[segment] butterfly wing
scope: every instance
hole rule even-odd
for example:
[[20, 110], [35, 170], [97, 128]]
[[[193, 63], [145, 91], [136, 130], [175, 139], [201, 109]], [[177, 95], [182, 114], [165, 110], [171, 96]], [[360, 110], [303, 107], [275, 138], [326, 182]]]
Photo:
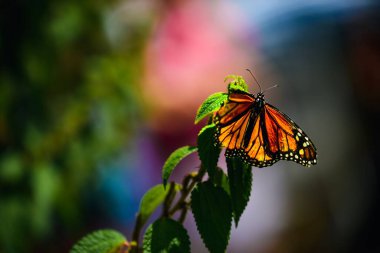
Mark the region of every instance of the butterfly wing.
[[254, 102], [254, 98], [248, 94], [242, 93], [233, 93], [229, 95], [229, 99], [219, 110], [216, 114], [215, 118], [215, 122], [217, 126], [216, 141], [228, 149], [240, 149], [242, 146], [242, 142], [249, 118], [252, 103]]
[[272, 165], [280, 159], [275, 156], [271, 156], [266, 150], [267, 145], [265, 139], [263, 124], [263, 114], [259, 112], [260, 108], [254, 108], [251, 114], [251, 122], [253, 122], [249, 124], [245, 133], [245, 141], [243, 149], [237, 150], [233, 150], [227, 149], [226, 156], [239, 156], [252, 165], [258, 167], [264, 167]]
[[264, 130], [264, 136], [267, 143], [266, 150], [270, 156], [275, 159], [288, 160], [293, 161], [308, 167], [313, 164], [316, 164], [317, 155], [315, 146], [306, 134], [296, 123], [283, 113], [273, 106], [267, 103], [266, 102], [262, 113], [264, 121], [262, 126]]
[[261, 115], [254, 106], [255, 98], [251, 95], [247, 93], [231, 93], [229, 96], [229, 100], [222, 106], [216, 114], [215, 121], [217, 127], [216, 140], [221, 146], [226, 148], [226, 157], [240, 157], [247, 162], [258, 167], [263, 167], [271, 165], [278, 160], [271, 158], [265, 150], [265, 143], [263, 133]]
[[216, 138], [216, 142], [226, 149], [226, 157], [240, 157], [245, 161], [254, 166], [261, 167], [269, 166], [280, 160], [288, 160], [293, 161], [305, 166], [309, 166], [316, 163], [316, 148], [309, 138], [299, 126], [287, 116], [272, 105], [266, 103], [262, 106], [258, 106], [253, 95], [246, 93], [231, 93], [228, 100], [217, 112], [215, 118], [215, 122], [217, 126]]

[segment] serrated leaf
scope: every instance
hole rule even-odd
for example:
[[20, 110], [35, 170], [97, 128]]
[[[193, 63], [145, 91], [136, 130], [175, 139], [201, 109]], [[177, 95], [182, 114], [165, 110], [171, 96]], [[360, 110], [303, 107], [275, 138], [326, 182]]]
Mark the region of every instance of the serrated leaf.
[[167, 182], [172, 172], [181, 160], [185, 158], [187, 156], [197, 151], [197, 147], [188, 146], [184, 146], [184, 147], [179, 148], [173, 152], [172, 153], [168, 158], [165, 163], [162, 170], [163, 185], [166, 187]]
[[183, 226], [178, 222], [171, 219], [165, 218], [161, 218], [149, 226], [144, 236], [143, 247], [144, 253], [190, 253], [190, 241], [187, 232]]
[[202, 104], [199, 108], [197, 112], [195, 120], [195, 124], [196, 124], [205, 117], [211, 113], [214, 112], [220, 108], [224, 101], [228, 100], [228, 94], [227, 94], [220, 92], [219, 93], [215, 93], [208, 97]]
[[228, 89], [229, 93], [237, 90], [241, 91], [248, 92], [248, 87], [245, 81], [242, 77], [243, 76], [231, 75], [230, 75], [225, 78], [225, 82], [228, 79], [233, 79], [228, 85]]
[[213, 123], [209, 125], [205, 126], [200, 132], [198, 136], [198, 154], [200, 159], [202, 163], [202, 166], [205, 167], [210, 177], [212, 177], [215, 173], [216, 167], [218, 162], [219, 156], [221, 149], [219, 146], [214, 145], [215, 139], [216, 127]]
[[70, 253], [115, 253], [124, 252], [124, 248], [126, 251], [126, 245], [127, 241], [125, 237], [120, 233], [116, 231], [112, 230], [99, 230], [87, 235], [77, 242], [70, 251]]
[[191, 198], [191, 206], [198, 230], [206, 246], [211, 253], [221, 253], [225, 252], [229, 239], [231, 227], [232, 215], [232, 210], [230, 198], [226, 192], [220, 187], [216, 187], [211, 182], [199, 183], [196, 188], [192, 191]]
[[252, 184], [252, 170], [250, 165], [243, 162], [240, 158], [236, 157], [226, 158], [228, 173], [230, 192], [233, 210], [234, 214], [234, 218], [236, 227], [237, 227], [240, 218], [245, 209], [250, 197]]
[[[158, 184], [147, 191], [142, 198], [140, 203], [139, 214], [139, 221], [141, 226], [145, 223], [160, 204], [162, 204], [169, 190], [168, 187], [166, 190], [162, 184]], [[179, 191], [179, 187], [177, 184], [175, 187], [175, 191]]]

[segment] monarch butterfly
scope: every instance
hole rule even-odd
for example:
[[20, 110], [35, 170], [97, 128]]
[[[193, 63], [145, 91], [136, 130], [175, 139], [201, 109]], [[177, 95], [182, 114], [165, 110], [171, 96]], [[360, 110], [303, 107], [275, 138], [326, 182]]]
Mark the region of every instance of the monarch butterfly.
[[310, 139], [302, 129], [292, 120], [286, 115], [264, 100], [264, 95], [259, 84], [260, 91], [256, 96], [241, 90], [229, 90], [228, 99], [215, 114], [214, 121], [216, 125], [216, 144], [226, 148], [225, 157], [239, 157], [251, 165], [259, 167], [264, 167], [272, 165], [280, 160], [288, 160], [293, 161], [307, 167], [316, 164], [317, 160], [316, 148]]

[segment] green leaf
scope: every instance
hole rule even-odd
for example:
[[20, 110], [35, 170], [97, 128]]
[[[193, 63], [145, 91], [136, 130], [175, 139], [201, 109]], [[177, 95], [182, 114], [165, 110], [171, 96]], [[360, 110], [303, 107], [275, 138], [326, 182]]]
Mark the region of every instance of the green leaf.
[[227, 165], [230, 190], [231, 197], [234, 214], [235, 225], [237, 226], [240, 218], [245, 209], [250, 197], [252, 184], [252, 170], [250, 165], [243, 162], [240, 158], [236, 157], [226, 158]]
[[221, 187], [230, 195], [230, 193], [229, 180], [227, 176], [221, 168], [217, 167], [216, 168], [216, 169], [214, 177], [213, 176], [212, 181], [216, 186], [220, 186]]
[[224, 101], [228, 100], [228, 94], [220, 92], [219, 93], [215, 93], [208, 97], [202, 104], [199, 108], [197, 112], [195, 120], [195, 124], [196, 124], [205, 117], [211, 113], [214, 112], [220, 108]]
[[198, 184], [196, 188], [192, 191], [191, 200], [191, 206], [198, 230], [206, 246], [211, 253], [221, 253], [225, 252], [229, 239], [231, 227], [232, 215], [232, 210], [230, 197], [228, 195], [221, 187], [216, 187], [209, 181], [207, 182]]
[[229, 93], [237, 90], [239, 91], [248, 92], [248, 87], [245, 81], [242, 77], [243, 76], [231, 75], [230, 75], [225, 78], [225, 82], [228, 79], [233, 79], [228, 85], [228, 89]]
[[[140, 226], [143, 226], [152, 214], [160, 204], [162, 204], [169, 190], [169, 188], [165, 189], [163, 185], [162, 184], [158, 184], [147, 191], [144, 195], [140, 202], [139, 215], [138, 219], [139, 219]], [[175, 191], [179, 191], [179, 185], [175, 185]]]
[[19, 181], [22, 177], [24, 170], [22, 160], [22, 156], [18, 153], [3, 153], [3, 155], [0, 160], [0, 179], [4, 182], [15, 183]]
[[216, 127], [213, 123], [209, 125], [205, 126], [200, 132], [198, 136], [198, 154], [200, 159], [202, 163], [202, 167], [206, 168], [206, 169], [208, 173], [211, 178], [214, 176], [219, 157], [219, 156], [221, 149], [220, 147], [214, 144], [215, 142]]
[[182, 225], [178, 222], [171, 219], [165, 218], [161, 218], [149, 226], [144, 236], [143, 247], [144, 253], [190, 253], [190, 241], [187, 232]]
[[187, 156], [196, 151], [197, 151], [197, 147], [185, 146], [180, 148], [179, 148], [172, 153], [166, 161], [163, 167], [162, 172], [163, 183], [164, 187], [166, 187], [167, 181], [175, 167], [177, 166], [179, 162]]
[[78, 242], [76, 243], [70, 251], [70, 253], [110, 253], [123, 252], [127, 245], [127, 241], [125, 237], [120, 233], [116, 231], [112, 230], [100, 230], [90, 233], [84, 237]]

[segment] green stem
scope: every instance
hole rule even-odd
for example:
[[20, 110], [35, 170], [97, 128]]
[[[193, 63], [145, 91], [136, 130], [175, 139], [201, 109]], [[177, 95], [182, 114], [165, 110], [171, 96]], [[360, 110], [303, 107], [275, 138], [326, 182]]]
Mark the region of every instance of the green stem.
[[[174, 215], [177, 211], [181, 210], [180, 218], [177, 220], [181, 223], [183, 223], [186, 217], [189, 206], [189, 204], [186, 200], [188, 196], [197, 183], [202, 181], [203, 177], [206, 173], [206, 169], [202, 165], [198, 172], [193, 172], [184, 177], [181, 191], [181, 195], [176, 204], [171, 208], [174, 199], [176, 194], [175, 189], [175, 183], [171, 183], [168, 193], [165, 198], [163, 205], [163, 212], [161, 217], [170, 217]], [[140, 253], [139, 243], [139, 239], [141, 230], [143, 225], [141, 220], [141, 216], [142, 215], [138, 214], [136, 219], [136, 223], [133, 232], [132, 237], [131, 248], [130, 253]]]
[[171, 181], [169, 190], [165, 198], [163, 206], [163, 212], [162, 217], [169, 217], [169, 211], [168, 211], [176, 195], [175, 188], [175, 183]]
[[188, 203], [185, 202], [181, 212], [180, 216], [178, 220], [178, 222], [183, 223], [186, 217], [188, 209]]
[[136, 219], [136, 223], [134, 228], [132, 236], [131, 249], [130, 253], [138, 253], [139, 251], [139, 239], [141, 230], [143, 225], [141, 220], [141, 216], [142, 215], [138, 214]]
[[[180, 199], [178, 201], [174, 207], [168, 212], [169, 216], [171, 216], [176, 212], [179, 210], [184, 209], [182, 208], [187, 209], [187, 206], [186, 199], [191, 192], [192, 190], [198, 182], [201, 182], [203, 177], [206, 172], [206, 170], [202, 165], [198, 173], [192, 173], [186, 176], [184, 180], [184, 185]], [[190, 179], [192, 181], [189, 183]], [[187, 187], [184, 186], [186, 185]]]

